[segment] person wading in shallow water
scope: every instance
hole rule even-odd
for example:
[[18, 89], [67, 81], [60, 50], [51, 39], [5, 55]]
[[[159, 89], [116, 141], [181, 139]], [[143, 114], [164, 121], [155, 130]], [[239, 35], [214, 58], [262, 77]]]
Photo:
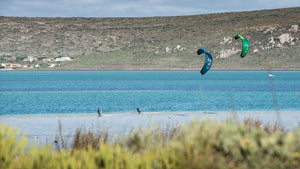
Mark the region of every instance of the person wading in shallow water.
[[139, 109], [139, 107], [137, 107], [137, 111], [139, 115], [141, 113]]
[[100, 110], [98, 107], [97, 114], [98, 112], [98, 117], [102, 116], [101, 115]]

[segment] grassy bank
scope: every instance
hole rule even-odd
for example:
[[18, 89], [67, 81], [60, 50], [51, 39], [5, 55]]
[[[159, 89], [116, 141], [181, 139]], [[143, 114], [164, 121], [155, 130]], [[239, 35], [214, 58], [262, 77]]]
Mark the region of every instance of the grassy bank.
[[200, 168], [212, 168], [216, 169], [235, 168], [241, 169], [256, 168], [272, 169], [281, 168], [300, 168], [300, 131], [288, 132], [278, 125], [272, 125], [262, 126], [260, 121], [253, 121], [248, 119], [241, 123], [230, 121], [216, 122], [218, 121], [194, 121], [187, 125], [182, 126], [164, 128], [158, 127], [151, 128], [146, 131], [140, 131], [136, 130], [119, 140], [111, 141], [107, 141], [107, 135], [102, 133], [84, 132], [78, 130], [73, 139], [72, 149], [65, 149], [62, 140], [57, 140], [58, 148], [55, 150], [50, 146], [37, 147], [28, 145], [25, 135], [19, 140], [14, 135], [14, 130], [2, 125], [0, 129], [0, 168], [66, 168], [70, 169], [75, 168], [124, 168], [140, 169], [167, 168], [185, 169]]

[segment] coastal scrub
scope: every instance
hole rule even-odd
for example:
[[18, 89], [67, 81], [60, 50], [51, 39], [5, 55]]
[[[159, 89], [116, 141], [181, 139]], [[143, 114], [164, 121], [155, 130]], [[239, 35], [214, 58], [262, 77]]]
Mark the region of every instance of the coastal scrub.
[[[27, 143], [27, 137], [16, 138], [16, 130], [1, 124], [0, 130], [0, 168], [62, 168], [74, 169], [77, 168], [111, 168], [120, 169], [133, 168], [147, 169], [174, 168], [179, 169], [210, 168], [219, 169], [234, 168], [243, 169], [254, 168], [275, 169], [279, 168], [292, 169], [300, 167], [300, 130], [287, 132], [283, 130], [274, 130], [271, 132], [267, 132], [264, 126], [253, 126], [249, 120], [245, 123], [241, 123], [233, 121], [215, 121], [205, 120], [203, 121], [193, 121], [186, 125], [178, 126], [165, 130], [161, 127], [151, 128], [145, 131], [135, 130], [126, 136], [117, 141], [103, 141], [107, 136], [94, 134], [90, 132], [85, 135], [82, 130], [77, 130], [82, 134], [75, 134], [74, 147], [70, 149], [63, 148], [59, 150], [55, 150], [50, 146], [33, 146]], [[97, 146], [93, 146], [92, 142], [90, 143], [85, 142], [84, 146], [79, 146], [79, 140], [88, 140], [89, 137], [95, 139], [99, 139]]]

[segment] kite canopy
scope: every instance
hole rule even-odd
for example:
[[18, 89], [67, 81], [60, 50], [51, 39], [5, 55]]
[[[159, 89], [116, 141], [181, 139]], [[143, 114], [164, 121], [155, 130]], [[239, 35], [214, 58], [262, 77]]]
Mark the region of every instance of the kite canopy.
[[210, 68], [213, 62], [213, 59], [210, 53], [205, 50], [205, 49], [202, 48], [197, 51], [198, 55], [203, 54], [201, 53], [205, 53], [205, 62], [201, 71], [201, 74], [204, 75]]
[[250, 44], [248, 40], [242, 36], [241, 35], [237, 35], [236, 34], [235, 39], [240, 39], [238, 38], [242, 39], [243, 45], [242, 52], [240, 56], [243, 57], [245, 57], [247, 54], [249, 50], [250, 46]]

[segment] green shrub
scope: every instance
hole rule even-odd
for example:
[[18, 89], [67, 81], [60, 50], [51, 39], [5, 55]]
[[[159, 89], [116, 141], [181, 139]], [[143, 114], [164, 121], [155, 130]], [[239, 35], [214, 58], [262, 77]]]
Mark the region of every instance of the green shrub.
[[[244, 124], [231, 121], [225, 121], [221, 122], [205, 120], [201, 122], [193, 120], [190, 124], [179, 127], [171, 127], [167, 128], [157, 127], [151, 128], [145, 131], [136, 130], [125, 136], [119, 141], [99, 141], [99, 146], [94, 147], [95, 139], [97, 135], [92, 132], [85, 134], [75, 135], [74, 140], [94, 140], [91, 142], [84, 142], [84, 146], [74, 145], [74, 149], [62, 149], [58, 151], [49, 146], [42, 146], [38, 147], [27, 144], [27, 140], [24, 135], [19, 139], [15, 136], [17, 135], [15, 130], [4, 125], [0, 125], [0, 168], [41, 168], [45, 169], [50, 168], [70, 169], [77, 168], [82, 168], [86, 169], [90, 168], [139, 169], [154, 169], [166, 168], [186, 169], [205, 168], [224, 169], [228, 168], [245, 169], [251, 168], [264, 169], [278, 169], [276, 168], [292, 169], [300, 167], [300, 130], [292, 132], [284, 132], [281, 130], [274, 130], [271, 132], [267, 132], [264, 127], [250, 125], [252, 121]], [[82, 129], [77, 131], [82, 133]]]

